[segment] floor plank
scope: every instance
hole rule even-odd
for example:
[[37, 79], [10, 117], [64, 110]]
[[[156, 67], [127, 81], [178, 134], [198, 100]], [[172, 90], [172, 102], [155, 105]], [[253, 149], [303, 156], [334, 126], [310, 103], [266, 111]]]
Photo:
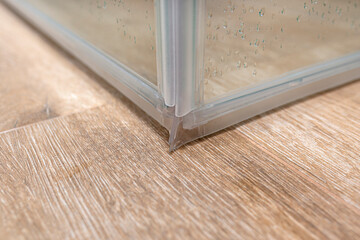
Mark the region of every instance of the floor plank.
[[66, 237], [82, 238], [87, 236], [105, 238], [127, 237], [132, 238], [174, 238], [181, 239], [188, 237], [199, 239], [216, 238], [237, 238], [241, 236], [249, 238], [299, 239], [326, 238], [354, 239], [360, 232], [358, 224], [359, 216], [346, 202], [339, 201], [326, 191], [309, 181], [292, 168], [263, 151], [235, 130], [228, 131], [179, 150], [172, 154], [167, 153], [167, 144], [162, 133], [158, 134], [159, 126], [144, 119], [139, 119], [140, 109], [137, 114], [122, 104], [114, 106], [106, 106], [28, 126], [0, 135], [1, 171], [3, 176], [0, 181], [2, 209], [4, 227], [0, 231], [10, 236], [15, 236], [5, 230], [10, 229], [18, 235], [24, 227], [27, 235], [35, 239], [43, 238]]
[[95, 75], [82, 66], [68, 55], [59, 50], [55, 45], [16, 16], [0, 3], [0, 92], [1, 96], [0, 113], [0, 131], [8, 130], [17, 127], [47, 119], [72, 113], [87, 109], [104, 104], [109, 98], [108, 93], [102, 89], [101, 81], [94, 81]]
[[310, 179], [353, 206], [354, 210], [360, 213], [360, 112], [359, 108], [360, 98], [360, 80], [339, 89], [318, 95], [305, 101], [278, 110], [273, 114], [267, 114], [247, 124], [238, 127], [237, 130], [255, 143], [265, 151], [269, 151], [275, 156], [296, 168]]

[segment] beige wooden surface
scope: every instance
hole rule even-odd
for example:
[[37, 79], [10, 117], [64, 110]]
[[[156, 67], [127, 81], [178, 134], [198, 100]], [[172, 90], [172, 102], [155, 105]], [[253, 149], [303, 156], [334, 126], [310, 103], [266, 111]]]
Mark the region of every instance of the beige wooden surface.
[[360, 81], [355, 82], [270, 112], [183, 147], [172, 154], [168, 153], [167, 132], [123, 96], [5, 7], [0, 5], [0, 239], [172, 239], [250, 239], [360, 239]]

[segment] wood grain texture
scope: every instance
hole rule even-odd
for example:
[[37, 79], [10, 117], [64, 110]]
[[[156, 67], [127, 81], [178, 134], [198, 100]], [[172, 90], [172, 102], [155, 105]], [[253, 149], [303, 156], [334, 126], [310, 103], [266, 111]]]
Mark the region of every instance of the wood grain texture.
[[86, 109], [104, 104], [109, 98], [109, 94], [101, 88], [101, 83], [92, 80], [95, 76], [88, 71], [76, 61], [58, 49], [54, 44], [49, 41], [42, 35], [36, 32], [16, 16], [7, 9], [0, 5], [0, 30], [1, 34], [0, 41], [0, 92], [1, 96], [0, 113], [0, 131], [3, 131], [35, 122], [80, 111]]
[[[0, 7], [0, 26], [8, 31], [0, 31], [0, 39], [12, 39], [14, 46], [11, 51], [4, 47], [4, 40], [0, 40], [0, 66], [1, 81], [5, 81], [8, 89], [16, 85], [11, 93], [0, 89], [0, 125], [7, 119], [15, 119], [22, 115], [22, 127], [3, 127], [4, 132], [0, 133], [0, 239], [254, 239], [360, 239], [360, 172], [360, 113], [360, 85], [359, 81], [276, 110], [237, 125], [219, 133], [184, 146], [172, 154], [168, 153], [167, 132], [152, 119], [73, 59], [64, 53], [15, 16], [4, 7]], [[38, 92], [39, 101], [34, 101], [40, 109], [44, 105], [42, 86], [54, 86], [49, 94], [57, 104], [58, 114], [50, 119], [46, 117], [30, 118], [22, 112], [37, 113], [29, 102], [28, 93]], [[43, 54], [30, 56], [21, 45], [24, 34], [30, 38], [25, 45], [30, 49], [36, 46]], [[46, 67], [40, 60], [42, 56], [46, 56], [61, 67], [61, 71], [57, 68]], [[35, 69], [37, 79], [23, 71], [15, 71], [13, 66], [23, 69]], [[17, 99], [17, 104], [12, 114], [8, 113], [10, 99]], [[64, 100], [70, 91], [77, 98], [77, 102]], [[63, 76], [67, 72], [76, 76], [68, 79]], [[83, 86], [88, 94], [73, 86]], [[21, 94], [24, 85], [28, 87], [25, 94]], [[35, 83], [43, 78], [43, 85]], [[14, 29], [5, 27], [12, 24]]]

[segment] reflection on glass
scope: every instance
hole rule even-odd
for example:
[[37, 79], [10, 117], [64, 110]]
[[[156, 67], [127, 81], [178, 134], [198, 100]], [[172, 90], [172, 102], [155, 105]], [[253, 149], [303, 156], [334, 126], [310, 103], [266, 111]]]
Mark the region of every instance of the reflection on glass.
[[82, 38], [103, 51], [138, 74], [156, 85], [157, 81], [156, 63], [155, 28], [154, 0], [72, 0], [25, 0]]
[[206, 0], [205, 58], [205, 84], [204, 99], [208, 100], [227, 93], [233, 90], [246, 89], [272, 79], [287, 72], [337, 58], [360, 50], [360, 0], [345, 1], [341, 0], [311, 0], [299, 1], [277, 0], [235, 0], [231, 1], [225, 0]]

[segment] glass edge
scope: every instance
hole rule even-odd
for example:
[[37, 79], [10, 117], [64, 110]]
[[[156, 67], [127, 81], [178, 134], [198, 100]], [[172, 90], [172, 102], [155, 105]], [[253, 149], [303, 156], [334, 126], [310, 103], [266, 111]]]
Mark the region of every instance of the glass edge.
[[29, 4], [19, 0], [4, 0], [4, 3], [24, 17], [38, 28], [44, 32], [52, 39], [96, 73], [107, 81], [151, 116], [167, 129], [170, 129], [171, 123], [171, 114], [168, 116], [164, 101], [156, 86], [149, 82], [114, 59], [107, 55], [62, 26], [34, 7]]
[[[327, 89], [326, 85], [327, 79], [350, 71], [355, 70], [360, 68], [360, 51], [340, 58], [329, 61], [296, 71], [278, 78], [272, 81], [244, 91], [234, 92], [214, 101], [205, 104], [191, 112], [184, 121], [185, 128], [192, 128], [200, 125], [205, 124], [213, 119], [218, 118], [226, 114], [246, 107], [263, 100], [272, 98], [292, 90], [300, 89], [315, 82], [320, 82], [324, 84], [324, 87], [319, 91]], [[349, 77], [343, 80], [339, 79], [339, 83], [336, 86], [340, 85], [360, 77], [360, 74], [355, 74], [353, 79]], [[306, 92], [301, 91], [298, 93], [294, 93], [296, 99], [301, 98], [307, 95]], [[284, 99], [284, 104], [294, 100]]]
[[[274, 94], [269, 97], [261, 99], [239, 108], [233, 108], [229, 111], [225, 111], [206, 121], [201, 122], [201, 124], [190, 128], [186, 125], [189, 118], [195, 117], [191, 114], [190, 114], [183, 118], [174, 118], [172, 128], [170, 132], [170, 151], [174, 151], [185, 144], [236, 124], [265, 112], [297, 100], [325, 90], [331, 89], [341, 85], [358, 79], [360, 75], [360, 64], [356, 68], [325, 78], [320, 79], [322, 80], [311, 81], [304, 85], [299, 86], [296, 88], [289, 89], [280, 93]], [[211, 107], [209, 111], [215, 111]]]

